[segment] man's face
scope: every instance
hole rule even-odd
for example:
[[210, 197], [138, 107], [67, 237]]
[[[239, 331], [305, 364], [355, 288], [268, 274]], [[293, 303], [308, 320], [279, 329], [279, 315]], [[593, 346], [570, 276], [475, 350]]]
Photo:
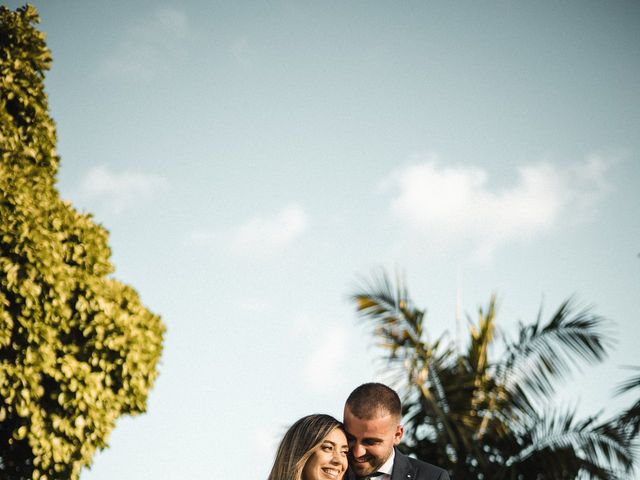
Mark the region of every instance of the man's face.
[[403, 435], [403, 428], [396, 416], [384, 413], [371, 419], [362, 419], [352, 414], [347, 405], [344, 411], [344, 420], [349, 446], [349, 465], [359, 477], [366, 476], [375, 472], [383, 465], [390, 456], [394, 446], [399, 444]]

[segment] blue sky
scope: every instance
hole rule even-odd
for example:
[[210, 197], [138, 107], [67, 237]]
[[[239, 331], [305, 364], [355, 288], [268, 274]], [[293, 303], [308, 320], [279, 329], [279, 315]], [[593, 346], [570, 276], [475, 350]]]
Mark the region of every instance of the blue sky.
[[135, 286], [148, 308], [161, 315], [168, 328], [159, 376], [144, 416], [120, 419], [106, 449], [82, 475], [83, 480], [236, 477], [266, 478], [277, 442], [286, 426], [307, 413], [324, 412], [340, 417], [343, 401], [354, 386], [381, 377], [380, 353], [367, 330], [356, 319], [347, 295], [378, 267], [403, 272], [416, 303], [427, 310], [427, 329], [432, 339], [446, 332], [456, 341], [456, 297], [470, 318], [497, 293], [500, 325], [508, 334], [520, 322], [533, 322], [541, 305], [548, 316], [569, 295], [611, 320], [616, 343], [605, 365], [588, 367], [560, 393], [561, 400], [587, 414], [631, 404], [631, 398], [611, 399], [614, 386], [629, 375], [621, 366], [638, 363], [640, 292], [640, 2], [527, 2], [269, 2], [137, 1], [87, 2], [60, 0], [53, 2], [36, 1], [55, 63], [46, 80], [51, 113], [57, 124], [61, 195], [109, 229], [116, 278]]

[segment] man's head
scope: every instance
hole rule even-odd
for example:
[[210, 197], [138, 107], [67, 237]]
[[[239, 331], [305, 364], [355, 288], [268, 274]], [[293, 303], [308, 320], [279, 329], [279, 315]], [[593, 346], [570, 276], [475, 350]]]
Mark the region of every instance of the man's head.
[[395, 391], [385, 385], [378, 383], [367, 383], [356, 388], [347, 399], [344, 410], [344, 423], [349, 444], [349, 464], [358, 477], [363, 477], [375, 472], [385, 463], [392, 453], [394, 446], [399, 444], [403, 435], [403, 428], [400, 423], [401, 417], [401, 402]]

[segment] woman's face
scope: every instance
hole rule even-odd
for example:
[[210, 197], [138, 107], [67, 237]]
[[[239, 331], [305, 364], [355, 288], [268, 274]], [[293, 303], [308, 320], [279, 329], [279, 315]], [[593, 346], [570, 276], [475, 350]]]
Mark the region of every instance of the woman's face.
[[347, 460], [348, 446], [346, 437], [343, 431], [338, 428], [334, 428], [323, 440], [319, 447], [312, 453], [305, 465], [302, 472], [302, 480], [340, 480], [344, 475], [347, 468]]

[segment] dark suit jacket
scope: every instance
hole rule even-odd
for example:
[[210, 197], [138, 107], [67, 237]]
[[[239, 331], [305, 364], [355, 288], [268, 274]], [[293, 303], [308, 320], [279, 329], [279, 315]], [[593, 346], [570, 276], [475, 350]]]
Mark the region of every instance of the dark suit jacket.
[[396, 449], [395, 454], [394, 464], [392, 472], [392, 480], [450, 480], [448, 473], [443, 469], [422, 461], [406, 456]]
[[[448, 473], [443, 469], [422, 461], [404, 455], [399, 450], [395, 449], [395, 454], [394, 465], [392, 471], [392, 480], [450, 480]], [[349, 470], [346, 478], [350, 480], [355, 480], [356, 478], [353, 471]]]

